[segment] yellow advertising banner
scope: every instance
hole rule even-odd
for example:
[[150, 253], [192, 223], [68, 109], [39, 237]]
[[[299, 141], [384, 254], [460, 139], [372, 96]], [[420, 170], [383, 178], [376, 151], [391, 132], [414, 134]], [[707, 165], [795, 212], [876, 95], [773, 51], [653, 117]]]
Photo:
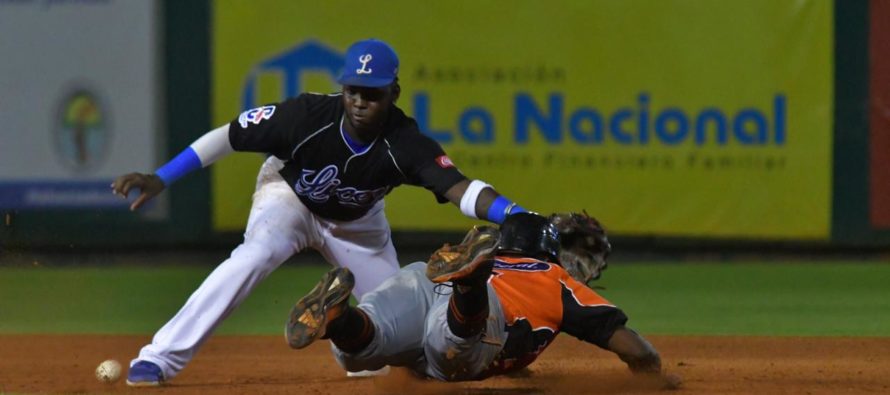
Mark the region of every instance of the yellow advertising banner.
[[[213, 8], [213, 111], [216, 124], [228, 122], [245, 109], [307, 91], [328, 92], [340, 90], [334, 81], [349, 43], [372, 36], [389, 42], [400, 54], [402, 95], [397, 104], [415, 118], [423, 131], [438, 141], [465, 175], [491, 183], [497, 190], [527, 208], [539, 212], [588, 210], [616, 234], [769, 239], [828, 239], [830, 215], [832, 115], [833, 101], [832, 2], [828, 0], [793, 1], [763, 0], [727, 1], [474, 1], [420, 2], [405, 0], [383, 1], [215, 1]], [[214, 223], [217, 230], [236, 230], [244, 227], [261, 155], [238, 153], [213, 166]], [[458, 230], [476, 222], [462, 216], [453, 205], [437, 205], [428, 190], [408, 186], [395, 189], [386, 199], [388, 217], [393, 228], [405, 230]]]

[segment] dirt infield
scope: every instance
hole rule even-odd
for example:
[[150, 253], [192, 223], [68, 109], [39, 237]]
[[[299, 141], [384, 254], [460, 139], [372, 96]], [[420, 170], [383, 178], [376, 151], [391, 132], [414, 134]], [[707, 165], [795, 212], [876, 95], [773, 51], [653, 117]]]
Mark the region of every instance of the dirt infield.
[[[665, 393], [648, 383], [633, 380], [621, 362], [611, 354], [563, 335], [531, 368], [530, 376], [522, 377], [502, 377], [474, 383], [443, 383], [418, 380], [397, 369], [388, 377], [367, 379], [348, 379], [331, 358], [326, 341], [301, 351], [290, 351], [280, 336], [218, 336], [208, 342], [195, 360], [167, 387], [156, 389], [130, 389], [121, 381], [111, 385], [100, 384], [93, 376], [94, 369], [103, 359], [114, 358], [126, 364], [148, 338], [132, 336], [54, 336], [0, 335], [0, 393], [120, 393], [193, 394], [203, 393], [342, 394], [562, 394], [566, 393], [621, 394]], [[819, 394], [890, 393], [890, 338], [657, 337], [649, 339], [661, 351], [666, 369], [683, 377], [683, 388], [670, 394]]]

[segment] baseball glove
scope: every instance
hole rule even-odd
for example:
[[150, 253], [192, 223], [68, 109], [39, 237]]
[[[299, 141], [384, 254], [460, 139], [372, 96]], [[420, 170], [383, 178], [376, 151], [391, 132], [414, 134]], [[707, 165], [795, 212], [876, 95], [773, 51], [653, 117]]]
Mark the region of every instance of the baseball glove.
[[571, 276], [580, 282], [586, 284], [590, 281], [598, 279], [607, 266], [606, 260], [611, 252], [611, 247], [604, 228], [596, 219], [583, 212], [583, 214], [575, 213], [558, 213], [550, 216], [550, 221], [557, 228], [560, 238], [559, 262]]

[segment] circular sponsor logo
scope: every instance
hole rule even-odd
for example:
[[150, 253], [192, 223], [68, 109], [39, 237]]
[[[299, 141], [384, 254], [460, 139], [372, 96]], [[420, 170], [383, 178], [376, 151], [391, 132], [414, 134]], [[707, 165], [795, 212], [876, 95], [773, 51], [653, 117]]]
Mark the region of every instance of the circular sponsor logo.
[[60, 102], [56, 118], [56, 128], [53, 136], [57, 154], [62, 162], [68, 167], [79, 172], [95, 169], [104, 161], [110, 144], [110, 134], [108, 124], [108, 115], [103, 104], [94, 92], [84, 89], [76, 89], [66, 94]]

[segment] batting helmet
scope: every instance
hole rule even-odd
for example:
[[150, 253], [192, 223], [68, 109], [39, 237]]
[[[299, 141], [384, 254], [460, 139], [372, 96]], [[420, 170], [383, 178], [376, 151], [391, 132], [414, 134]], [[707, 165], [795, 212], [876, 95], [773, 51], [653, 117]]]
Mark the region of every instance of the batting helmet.
[[508, 253], [517, 254], [529, 257], [557, 262], [560, 247], [559, 234], [554, 224], [547, 218], [534, 213], [524, 212], [508, 215], [500, 227], [499, 246], [496, 250], [496, 254]]

